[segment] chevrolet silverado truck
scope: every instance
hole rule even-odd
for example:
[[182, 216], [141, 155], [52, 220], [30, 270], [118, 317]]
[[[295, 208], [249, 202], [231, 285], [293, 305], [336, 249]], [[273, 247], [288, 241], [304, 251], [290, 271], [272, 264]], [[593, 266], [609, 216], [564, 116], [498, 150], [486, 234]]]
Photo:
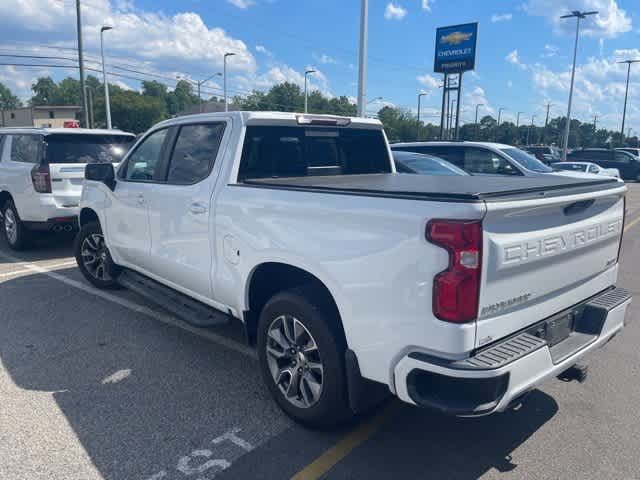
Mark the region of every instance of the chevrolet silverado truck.
[[455, 176], [445, 177], [396, 173], [383, 127], [377, 120], [275, 112], [229, 112], [182, 117], [159, 123], [139, 139], [116, 170], [112, 164], [89, 164], [86, 168], [75, 253], [80, 270], [89, 282], [100, 288], [128, 287], [197, 326], [212, 327], [232, 321], [242, 322], [247, 341], [255, 345], [264, 381], [279, 406], [296, 421], [315, 426], [336, 425], [391, 392], [405, 402], [458, 416], [478, 416], [506, 410], [543, 381], [570, 369], [592, 350], [605, 344], [623, 328], [631, 294], [616, 285], [624, 219], [625, 185], [608, 178], [574, 178], [552, 174], [539, 177]]

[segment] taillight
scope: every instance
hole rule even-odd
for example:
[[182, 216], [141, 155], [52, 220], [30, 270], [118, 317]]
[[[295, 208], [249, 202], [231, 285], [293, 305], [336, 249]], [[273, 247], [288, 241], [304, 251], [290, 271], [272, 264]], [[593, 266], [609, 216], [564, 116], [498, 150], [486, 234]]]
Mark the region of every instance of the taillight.
[[477, 318], [480, 292], [482, 252], [482, 223], [478, 221], [434, 220], [428, 223], [426, 230], [426, 237], [428, 241], [447, 250], [449, 254], [449, 265], [447, 269], [441, 272], [434, 277], [433, 298], [433, 312], [436, 317], [445, 321], [460, 323], [472, 321]]
[[51, 193], [51, 179], [49, 165], [45, 164], [43, 165], [35, 165], [31, 171], [31, 176], [33, 185], [36, 192], [41, 193]]

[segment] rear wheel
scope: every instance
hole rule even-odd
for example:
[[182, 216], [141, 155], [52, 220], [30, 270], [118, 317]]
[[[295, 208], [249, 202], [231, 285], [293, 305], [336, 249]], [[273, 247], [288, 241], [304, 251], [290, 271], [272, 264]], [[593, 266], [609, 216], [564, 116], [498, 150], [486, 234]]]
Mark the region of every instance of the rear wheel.
[[6, 240], [10, 248], [17, 251], [25, 249], [28, 246], [29, 234], [21, 221], [14, 203], [12, 200], [8, 200], [2, 208], [3, 220], [3, 229]]
[[353, 414], [348, 406], [348, 401], [344, 361], [346, 346], [343, 336], [336, 326], [336, 312], [311, 288], [300, 288], [275, 294], [262, 310], [258, 328], [258, 351], [263, 377], [271, 393], [282, 410], [298, 422], [315, 427], [330, 427], [348, 420]]
[[82, 227], [75, 240], [74, 250], [77, 263], [82, 273], [86, 279], [96, 287], [104, 289], [117, 287], [116, 277], [119, 272], [117, 266], [114, 264], [107, 247], [100, 226], [97, 222], [91, 222]]

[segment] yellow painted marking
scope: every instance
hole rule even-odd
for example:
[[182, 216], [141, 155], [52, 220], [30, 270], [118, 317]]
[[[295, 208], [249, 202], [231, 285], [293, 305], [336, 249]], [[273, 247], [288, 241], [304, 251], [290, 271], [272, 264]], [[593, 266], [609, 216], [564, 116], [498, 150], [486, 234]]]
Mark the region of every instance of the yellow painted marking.
[[635, 225], [639, 223], [640, 221], [640, 216], [632, 221], [627, 223], [624, 228], [624, 230], [625, 232]]
[[368, 421], [362, 424], [317, 458], [292, 477], [292, 480], [307, 480], [318, 479], [348, 455], [352, 451], [371, 437], [392, 417], [399, 407], [399, 401], [395, 400], [390, 403], [379, 413]]

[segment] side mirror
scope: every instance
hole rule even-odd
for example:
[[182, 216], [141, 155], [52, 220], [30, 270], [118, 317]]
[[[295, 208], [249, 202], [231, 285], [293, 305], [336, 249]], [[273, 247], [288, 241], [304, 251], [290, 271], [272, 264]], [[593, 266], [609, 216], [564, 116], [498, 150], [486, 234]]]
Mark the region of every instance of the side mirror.
[[113, 191], [115, 187], [115, 171], [112, 163], [91, 163], [86, 165], [85, 170], [85, 179], [88, 180], [104, 183], [107, 187]]

